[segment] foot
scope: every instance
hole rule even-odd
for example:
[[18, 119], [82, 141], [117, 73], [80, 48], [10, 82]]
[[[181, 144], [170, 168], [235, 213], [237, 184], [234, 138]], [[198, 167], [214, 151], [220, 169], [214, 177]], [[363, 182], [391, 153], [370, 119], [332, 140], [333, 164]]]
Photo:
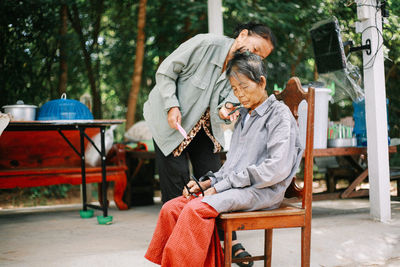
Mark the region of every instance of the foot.
[[[251, 257], [251, 255], [246, 251], [245, 250], [241, 243], [237, 243], [232, 246], [232, 258], [240, 258]], [[246, 262], [236, 263], [241, 267], [249, 267], [253, 266], [254, 262], [252, 261], [248, 261], [250, 262]]]

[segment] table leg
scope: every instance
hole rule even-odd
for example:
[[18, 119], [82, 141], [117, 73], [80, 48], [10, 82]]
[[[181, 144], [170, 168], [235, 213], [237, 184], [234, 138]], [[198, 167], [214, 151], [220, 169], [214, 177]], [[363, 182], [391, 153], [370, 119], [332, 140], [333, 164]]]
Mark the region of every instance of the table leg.
[[352, 192], [356, 187], [358, 185], [368, 176], [368, 168], [366, 168], [350, 185], [341, 195], [340, 197], [343, 198], [347, 198]]
[[83, 206], [83, 210], [86, 211], [87, 211], [87, 198], [86, 181], [86, 177], [85, 160], [85, 156], [84, 137], [84, 128], [79, 128], [80, 136], [80, 146], [81, 154], [80, 152], [81, 160], [81, 165], [82, 185], [82, 192]]
[[102, 191], [103, 198], [102, 196], [103, 202], [103, 216], [106, 217], [108, 216], [108, 210], [107, 212], [108, 207], [107, 202], [108, 204], [107, 198], [107, 194], [106, 175], [106, 158], [105, 139], [105, 127], [101, 127], [100, 131], [101, 135], [101, 156], [102, 176]]

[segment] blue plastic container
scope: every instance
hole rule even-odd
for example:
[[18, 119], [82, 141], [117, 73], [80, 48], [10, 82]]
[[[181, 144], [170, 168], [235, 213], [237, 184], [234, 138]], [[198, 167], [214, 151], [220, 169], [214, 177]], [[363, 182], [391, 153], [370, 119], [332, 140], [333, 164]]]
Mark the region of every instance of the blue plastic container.
[[93, 116], [89, 109], [85, 105], [78, 101], [70, 99], [66, 99], [66, 94], [64, 93], [60, 99], [52, 100], [44, 104], [40, 109], [36, 120], [44, 121], [51, 120], [93, 120]]
[[366, 130], [365, 109], [365, 101], [364, 99], [361, 101], [357, 102], [353, 102], [353, 109], [354, 107], [353, 118], [355, 123], [354, 127], [353, 132], [356, 137], [357, 141], [357, 146], [367, 146], [367, 135]]
[[[365, 98], [361, 101], [357, 102], [353, 102], [353, 109], [354, 107], [353, 118], [355, 123], [354, 127], [353, 132], [356, 137], [357, 141], [357, 146], [367, 146], [367, 132], [366, 128], [365, 109]], [[387, 99], [386, 103], [388, 109], [389, 100]], [[387, 123], [388, 130], [389, 132], [389, 123]], [[390, 145], [390, 139], [388, 136], [388, 141]], [[388, 117], [388, 112], [387, 115]]]

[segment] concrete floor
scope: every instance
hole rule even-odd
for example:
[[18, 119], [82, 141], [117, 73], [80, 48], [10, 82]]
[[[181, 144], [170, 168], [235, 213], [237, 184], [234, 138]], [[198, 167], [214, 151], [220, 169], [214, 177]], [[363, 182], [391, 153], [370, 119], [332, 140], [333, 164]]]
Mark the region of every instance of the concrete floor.
[[[126, 211], [119, 211], [112, 205], [109, 212], [114, 218], [112, 225], [99, 225], [95, 217], [90, 219], [80, 219], [79, 214], [80, 205], [72, 205], [12, 210], [0, 210], [0, 266], [118, 266], [157, 266], [142, 258], [145, 252], [153, 232], [161, 205], [159, 203], [151, 206], [136, 207]], [[392, 202], [392, 220], [388, 223], [375, 222], [369, 218], [369, 200], [350, 200], [318, 201], [313, 204], [311, 266], [400, 266], [400, 202]], [[273, 255], [272, 266], [300, 266], [300, 230], [292, 229], [274, 230]], [[255, 254], [262, 251], [262, 235], [260, 231], [238, 232], [239, 239], [250, 253]], [[253, 266], [264, 266], [260, 261]], [[95, 211], [95, 215], [101, 215], [101, 211]]]

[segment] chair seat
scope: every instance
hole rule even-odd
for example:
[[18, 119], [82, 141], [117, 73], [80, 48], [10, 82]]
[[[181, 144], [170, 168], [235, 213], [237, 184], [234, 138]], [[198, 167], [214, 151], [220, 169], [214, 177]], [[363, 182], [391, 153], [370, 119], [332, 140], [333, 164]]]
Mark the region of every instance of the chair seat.
[[[271, 210], [264, 210], [244, 212], [237, 212], [221, 213], [217, 219], [217, 223], [222, 225], [224, 222], [229, 220], [229, 224], [231, 225], [233, 230], [244, 230], [257, 229], [276, 228], [299, 227], [303, 226], [305, 223], [305, 209], [287, 203], [283, 203], [279, 208]], [[283, 220], [278, 220], [280, 216]], [[263, 217], [267, 220], [262, 220]], [[272, 217], [275, 220], [271, 220]]]

